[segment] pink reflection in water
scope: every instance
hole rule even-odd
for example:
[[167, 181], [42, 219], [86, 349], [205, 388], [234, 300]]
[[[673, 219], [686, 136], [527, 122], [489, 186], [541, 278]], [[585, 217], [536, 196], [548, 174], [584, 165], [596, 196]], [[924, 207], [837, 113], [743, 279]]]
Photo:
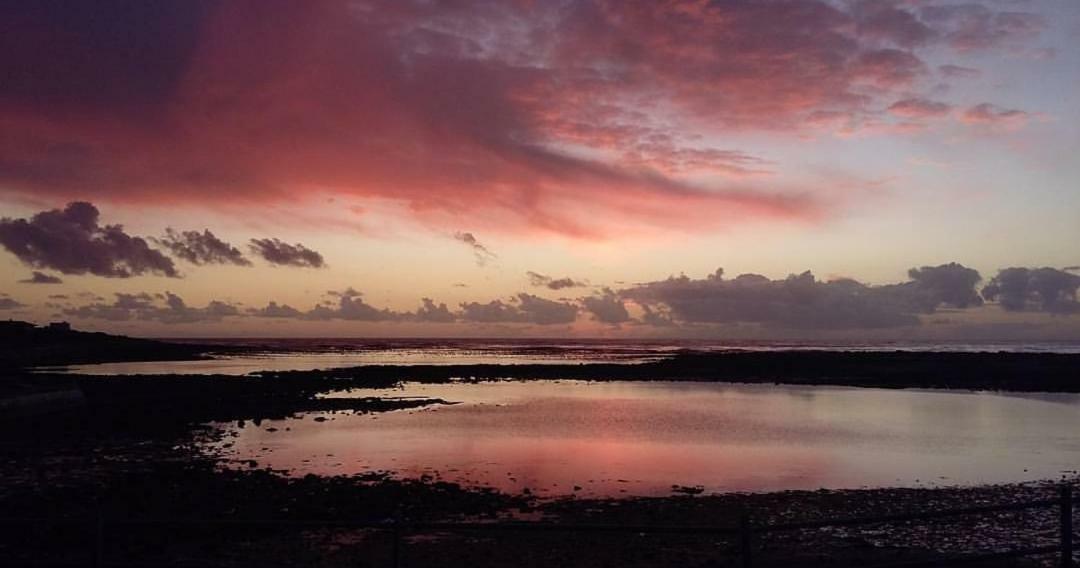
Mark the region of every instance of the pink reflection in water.
[[229, 428], [235, 435], [225, 454], [298, 474], [344, 474], [386, 469], [404, 477], [430, 476], [448, 481], [547, 495], [654, 495], [670, 493], [673, 485], [703, 486], [706, 491], [757, 491], [838, 487], [972, 483], [1056, 477], [1064, 469], [1080, 467], [1080, 447], [1071, 434], [1080, 426], [1079, 399], [1076, 395], [1003, 396], [988, 394], [862, 389], [774, 387], [676, 383], [592, 383], [550, 382], [418, 385], [379, 394], [439, 397], [463, 404], [364, 416], [345, 414], [314, 414], [295, 419]]

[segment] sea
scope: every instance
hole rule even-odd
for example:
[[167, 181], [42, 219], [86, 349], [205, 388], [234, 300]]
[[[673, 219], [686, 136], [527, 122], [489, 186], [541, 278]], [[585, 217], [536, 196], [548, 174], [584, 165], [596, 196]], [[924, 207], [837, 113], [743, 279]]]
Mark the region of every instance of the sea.
[[209, 374], [242, 375], [260, 371], [298, 371], [376, 365], [560, 364], [605, 363], [633, 364], [653, 361], [686, 352], [717, 353], [732, 351], [760, 351], [820, 350], [848, 352], [869, 351], [1074, 353], [1080, 353], [1080, 341], [1038, 342], [907, 342], [903, 341], [851, 342], [742, 340], [532, 339], [376, 339], [354, 338], [160, 338], [167, 341], [202, 344], [220, 348], [223, 352], [205, 360], [160, 362], [127, 362], [68, 366], [48, 370], [98, 375], [149, 374]]
[[[380, 474], [406, 479], [434, 480], [548, 498], [657, 496], [683, 494], [890, 487], [929, 487], [1047, 481], [1077, 477], [1080, 464], [1080, 395], [1068, 393], [1024, 393], [624, 380], [615, 375], [608, 381], [548, 380], [475, 382], [463, 380], [431, 385], [404, 380], [400, 386], [325, 393], [327, 397], [441, 398], [445, 403], [383, 413], [304, 412], [282, 419], [216, 424], [223, 436], [205, 444], [204, 450], [236, 468], [265, 467], [286, 476]], [[827, 343], [823, 342], [446, 339], [184, 339], [219, 347], [223, 353], [202, 361], [116, 363], [67, 367], [66, 372], [108, 375], [169, 373], [243, 375], [260, 371], [306, 370], [363, 365], [548, 364], [614, 363], [632, 365], [690, 352], [818, 350], [876, 351], [1080, 353], [1078, 343]]]

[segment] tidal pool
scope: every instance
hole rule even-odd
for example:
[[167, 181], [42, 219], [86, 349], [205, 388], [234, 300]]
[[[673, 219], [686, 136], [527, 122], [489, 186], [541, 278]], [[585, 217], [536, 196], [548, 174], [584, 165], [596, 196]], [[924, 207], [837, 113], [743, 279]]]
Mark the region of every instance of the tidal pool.
[[248, 460], [296, 475], [330, 475], [388, 471], [405, 478], [426, 476], [452, 482], [548, 496], [670, 495], [675, 486], [698, 488], [705, 492], [904, 486], [963, 485], [1059, 478], [1080, 469], [1080, 394], [1020, 394], [723, 384], [719, 383], [532, 381], [425, 385], [408, 383], [402, 390], [356, 391], [355, 395], [436, 397], [459, 403], [372, 415], [309, 413], [290, 419], [226, 425], [227, 437], [209, 448], [235, 460]]

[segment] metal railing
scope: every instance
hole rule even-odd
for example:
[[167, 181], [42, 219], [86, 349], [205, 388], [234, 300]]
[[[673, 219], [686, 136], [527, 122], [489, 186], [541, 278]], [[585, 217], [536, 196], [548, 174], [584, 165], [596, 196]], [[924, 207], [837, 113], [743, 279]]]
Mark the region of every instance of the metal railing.
[[[392, 565], [396, 568], [403, 566], [402, 547], [405, 535], [438, 532], [517, 532], [606, 533], [737, 537], [738, 556], [743, 568], [753, 568], [756, 554], [755, 539], [765, 534], [811, 530], [824, 528], [896, 523], [1003, 512], [1053, 508], [1059, 508], [1058, 543], [1053, 545], [1020, 547], [1011, 550], [957, 555], [947, 560], [950, 565], [964, 563], [1011, 559], [1029, 556], [1056, 554], [1059, 568], [1074, 568], [1073, 553], [1077, 548], [1074, 544], [1073, 521], [1074, 503], [1072, 486], [1063, 485], [1057, 498], [1002, 504], [847, 518], [836, 518], [802, 522], [755, 524], [749, 514], [742, 515], [738, 526], [680, 525], [622, 525], [538, 522], [409, 522], [387, 521], [285, 520], [211, 519], [106, 519], [100, 516], [90, 521], [82, 519], [30, 518], [0, 518], [0, 526], [24, 525], [91, 525], [95, 541], [92, 562], [39, 563], [34, 566], [112, 566], [133, 568], [139, 566], [160, 566], [160, 563], [131, 563], [107, 561], [104, 556], [106, 530], [112, 528], [157, 526], [164, 527], [197, 527], [290, 528], [300, 529], [325, 528], [374, 530], [389, 532], [393, 537]], [[866, 566], [861, 568], [914, 568], [920, 566], [941, 566], [943, 559], [932, 559]]]

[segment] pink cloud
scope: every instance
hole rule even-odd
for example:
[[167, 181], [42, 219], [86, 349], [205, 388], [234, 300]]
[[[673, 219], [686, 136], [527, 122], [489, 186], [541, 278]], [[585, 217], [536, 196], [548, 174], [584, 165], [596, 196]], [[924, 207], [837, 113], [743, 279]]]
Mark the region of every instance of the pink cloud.
[[1030, 116], [1027, 112], [1021, 110], [1004, 108], [988, 103], [981, 103], [965, 110], [960, 117], [962, 121], [969, 124], [1009, 127], [1019, 127], [1026, 124]]
[[947, 43], [955, 49], [963, 51], [989, 49], [1023, 42], [1037, 37], [1047, 25], [1044, 17], [1034, 13], [1014, 11], [998, 11], [985, 5], [976, 3], [960, 4], [928, 5], [921, 8], [920, 13], [921, 19], [938, 29]]
[[905, 118], [918, 119], [936, 118], [948, 115], [952, 108], [951, 105], [942, 102], [919, 98], [908, 98], [897, 101], [888, 107], [889, 112], [897, 116]]
[[[422, 222], [469, 218], [474, 226], [510, 231], [539, 230], [594, 238], [635, 229], [708, 230], [747, 220], [813, 221], [827, 215], [831, 204], [811, 187], [748, 185], [742, 179], [769, 173], [774, 165], [739, 148], [714, 147], [702, 142], [736, 129], [800, 134], [825, 120], [855, 124], [922, 79], [927, 65], [909, 49], [968, 28], [958, 19], [882, 2], [848, 9], [822, 0], [759, 2], [550, 2], [355, 3], [342, 0], [313, 3], [232, 2], [220, 5], [134, 6], [103, 18], [84, 13], [85, 29], [63, 37], [63, 18], [43, 5], [0, 16], [0, 71], [19, 80], [0, 90], [0, 181], [4, 194], [116, 201], [218, 205], [289, 203], [313, 194], [397, 201]], [[991, 10], [992, 32], [1015, 39], [1038, 26]], [[105, 21], [125, 23], [132, 30], [122, 43]], [[719, 174], [732, 180], [702, 186], [700, 174]]]
[[917, 57], [909, 52], [892, 49], [886, 49], [862, 53], [853, 63], [854, 79], [870, 82], [878, 86], [887, 88], [908, 86], [920, 75], [924, 74], [926, 70], [925, 64]]
[[939, 66], [938, 70], [945, 78], [952, 79], [968, 79], [979, 78], [982, 74], [980, 70], [973, 68], [950, 64]]
[[913, 13], [905, 9], [903, 4], [893, 0], [864, 0], [853, 5], [852, 12], [856, 20], [858, 33], [862, 36], [892, 43], [909, 48], [925, 44], [935, 38], [937, 34], [933, 29], [923, 22]]

